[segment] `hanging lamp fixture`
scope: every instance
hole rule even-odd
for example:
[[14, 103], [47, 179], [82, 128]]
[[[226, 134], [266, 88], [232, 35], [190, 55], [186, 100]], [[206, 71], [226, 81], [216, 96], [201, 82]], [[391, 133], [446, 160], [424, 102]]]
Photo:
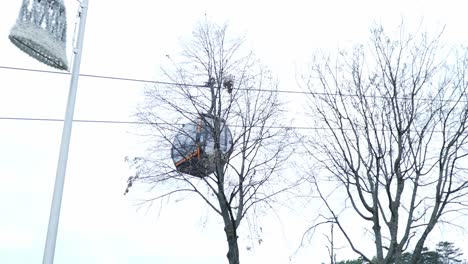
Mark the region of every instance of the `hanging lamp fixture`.
[[66, 12], [63, 0], [23, 0], [19, 15], [15, 23], [10, 32], [9, 38], [13, 44], [32, 57], [45, 64], [61, 70], [68, 70], [68, 64], [66, 54], [66, 32], [67, 28], [66, 19]]

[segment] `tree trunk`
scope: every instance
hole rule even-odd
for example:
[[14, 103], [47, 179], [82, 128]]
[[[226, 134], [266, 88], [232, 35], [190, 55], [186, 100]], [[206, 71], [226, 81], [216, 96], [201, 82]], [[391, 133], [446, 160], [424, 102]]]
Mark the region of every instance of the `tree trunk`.
[[229, 225], [224, 228], [228, 244], [228, 251], [227, 256], [229, 263], [230, 264], [238, 264], [240, 263], [239, 258], [238, 240], [235, 228], [231, 225]]

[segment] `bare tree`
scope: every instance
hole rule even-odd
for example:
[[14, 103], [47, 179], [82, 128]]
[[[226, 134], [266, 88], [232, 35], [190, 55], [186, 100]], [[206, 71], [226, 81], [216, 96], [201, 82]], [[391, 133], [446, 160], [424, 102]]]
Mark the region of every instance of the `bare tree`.
[[[311, 94], [311, 115], [320, 137], [314, 137], [306, 147], [313, 158], [315, 169], [310, 178], [327, 210], [323, 222], [334, 222], [352, 249], [370, 263], [398, 263], [402, 252], [414, 247], [411, 263], [418, 263], [425, 241], [438, 222], [450, 221], [448, 217], [467, 209], [467, 194], [466, 157], [468, 153], [466, 147], [468, 134], [467, 57], [466, 51], [461, 49], [446, 50], [441, 42], [441, 34], [430, 38], [427, 33], [407, 34], [402, 25], [393, 39], [380, 26], [372, 29], [369, 43], [355, 48], [351, 54], [342, 51], [335, 57], [323, 57], [315, 61], [311, 74], [304, 79]], [[371, 242], [375, 244], [375, 252], [368, 252], [363, 245], [364, 237], [354, 231], [361, 223], [371, 235]]]
[[[290, 187], [289, 182], [281, 177], [282, 166], [291, 154], [291, 142], [288, 138], [289, 129], [280, 127], [282, 111], [277, 91], [277, 83], [270, 72], [257, 60], [251, 52], [246, 52], [242, 47], [242, 39], [229, 38], [226, 26], [219, 26], [205, 20], [196, 27], [190, 40], [183, 43], [180, 56], [166, 55], [173, 64], [163, 68], [164, 76], [168, 79], [167, 83], [161, 83], [147, 89], [145, 105], [138, 112], [139, 120], [150, 125], [151, 145], [146, 156], [130, 159], [137, 173], [128, 180], [129, 187], [138, 182], [149, 184], [157, 196], [147, 202], [184, 193], [195, 193], [223, 220], [228, 247], [227, 257], [230, 264], [239, 264], [238, 229], [243, 219], [249, 216], [250, 211], [267, 207], [256, 207], [260, 204], [269, 205], [278, 194], [282, 193]], [[180, 161], [176, 163], [176, 155]]]

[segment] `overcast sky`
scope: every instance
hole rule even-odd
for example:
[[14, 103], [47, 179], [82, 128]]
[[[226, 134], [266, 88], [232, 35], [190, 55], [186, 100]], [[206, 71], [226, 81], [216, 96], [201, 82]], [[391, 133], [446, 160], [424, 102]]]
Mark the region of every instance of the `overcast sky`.
[[[233, 32], [246, 35], [247, 42], [267, 65], [278, 75], [282, 90], [299, 90], [294, 81], [296, 69], [304, 67], [315, 50], [345, 47], [366, 39], [371, 25], [377, 22], [389, 27], [397, 25], [402, 17], [414, 24], [424, 18], [425, 26], [430, 30], [446, 24], [445, 40], [454, 43], [467, 41], [466, 27], [468, 20], [465, 1], [370, 1], [326, 1], [306, 0], [302, 1], [210, 0], [191, 1], [187, 0], [161, 1], [139, 0], [90, 0], [81, 70], [83, 74], [101, 75], [156, 80], [159, 67], [165, 63], [165, 55], [174, 53], [180, 38], [189, 36], [194, 25], [206, 14], [215, 21], [229, 23]], [[131, 173], [123, 157], [141, 154], [145, 146], [144, 141], [136, 135], [136, 128], [130, 125], [74, 122], [55, 259], [57, 264], [99, 264], [106, 263], [139, 264], [226, 263], [227, 248], [220, 220], [198, 199], [194, 199], [142, 208], [136, 206], [138, 195], [123, 196], [126, 180]], [[62, 122], [0, 120], [0, 263], [41, 263], [59, 150]], [[11, 44], [8, 39], [9, 30], [14, 25], [22, 1], [3, 0], [0, 15], [0, 117], [43, 118], [63, 119], [70, 76], [5, 69], [11, 67], [53, 70], [29, 57]], [[263, 217], [263, 243], [248, 251], [249, 241], [247, 228], [241, 235], [241, 263], [292, 263], [305, 264], [327, 262], [327, 254], [321, 233], [290, 260], [297, 247], [306, 222], [299, 216], [291, 216], [284, 214], [279, 222], [273, 215]], [[90, 120], [131, 120], [136, 107], [142, 100], [143, 83], [81, 77], [79, 83], [75, 119]], [[76, 0], [65, 0], [68, 18], [68, 33], [67, 53], [70, 58], [78, 4]], [[447, 229], [436, 230], [429, 242], [434, 243], [440, 240], [453, 241], [468, 254], [468, 241], [464, 245], [463, 236]], [[344, 249], [337, 252], [340, 259], [354, 256]], [[288, 108], [292, 114], [302, 112], [291, 103]]]

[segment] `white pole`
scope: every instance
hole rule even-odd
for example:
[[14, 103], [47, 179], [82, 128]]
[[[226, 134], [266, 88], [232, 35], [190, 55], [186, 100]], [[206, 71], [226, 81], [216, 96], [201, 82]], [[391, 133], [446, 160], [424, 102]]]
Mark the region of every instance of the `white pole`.
[[43, 258], [43, 264], [53, 264], [54, 260], [55, 250], [57, 235], [60, 213], [64, 184], [67, 164], [70, 141], [74, 111], [80, 67], [85, 26], [88, 4], [88, 0], [82, 0], [80, 4], [80, 21], [76, 48], [74, 51], [75, 54], [73, 64], [69, 93], [62, 134], [59, 157], [52, 201], [49, 219], [47, 235]]

